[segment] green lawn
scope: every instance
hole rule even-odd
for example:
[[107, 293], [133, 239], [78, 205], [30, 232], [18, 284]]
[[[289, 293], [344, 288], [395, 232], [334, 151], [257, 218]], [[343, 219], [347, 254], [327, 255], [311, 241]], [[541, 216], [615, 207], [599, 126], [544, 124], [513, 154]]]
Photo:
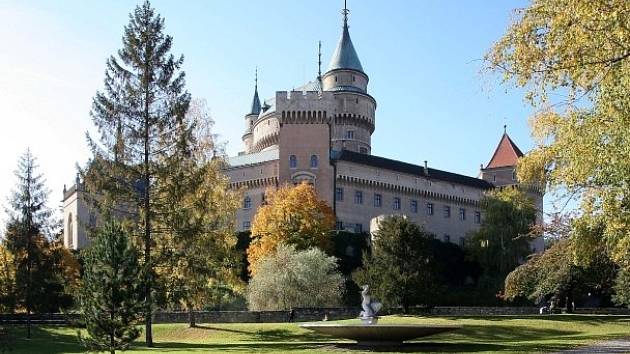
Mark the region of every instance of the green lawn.
[[[470, 352], [483, 353], [506, 352], [552, 352], [606, 339], [630, 336], [630, 316], [601, 316], [554, 315], [546, 316], [446, 317], [413, 317], [389, 316], [381, 319], [381, 323], [456, 324], [465, 327], [455, 332], [428, 337], [400, 348], [400, 352]], [[159, 324], [154, 326], [154, 336], [156, 347], [152, 349], [143, 348], [140, 343], [127, 353], [167, 352], [182, 353], [202, 353], [215, 352], [238, 353], [265, 352], [291, 352], [297, 353], [344, 352], [359, 353], [364, 352], [346, 341], [338, 340], [301, 329], [295, 324], [269, 324], [250, 323], [244, 324], [210, 324], [191, 329], [184, 324]], [[33, 339], [28, 341], [19, 337], [24, 334], [22, 329], [9, 328], [13, 341], [12, 353], [80, 353], [85, 351], [77, 342], [75, 329], [63, 327], [37, 327], [34, 332]], [[357, 322], [356, 319], [341, 322]]]

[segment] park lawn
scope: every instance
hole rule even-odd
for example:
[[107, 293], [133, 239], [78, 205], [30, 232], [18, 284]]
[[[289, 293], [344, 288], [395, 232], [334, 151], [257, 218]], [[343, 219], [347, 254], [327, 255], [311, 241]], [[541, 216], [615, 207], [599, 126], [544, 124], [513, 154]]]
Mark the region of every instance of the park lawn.
[[[560, 315], [545, 316], [510, 316], [454, 317], [389, 316], [381, 318], [380, 323], [463, 325], [462, 329], [455, 332], [428, 337], [401, 347], [401, 352], [471, 352], [486, 353], [505, 352], [512, 353], [551, 352], [613, 338], [630, 337], [630, 316]], [[339, 340], [305, 330], [292, 323], [239, 323], [235, 324], [202, 324], [197, 328], [191, 329], [185, 324], [154, 324], [155, 349], [143, 348], [141, 342], [125, 353], [210, 353], [214, 352], [241, 353], [262, 352], [267, 353], [284, 352], [299, 353], [344, 352], [363, 353], [348, 341]], [[30, 341], [21, 338], [24, 332], [22, 328], [9, 328], [12, 338], [12, 354], [29, 353], [81, 353], [85, 351], [77, 342], [76, 329], [49, 326], [36, 328]], [[341, 322], [357, 322], [357, 320], [346, 320]]]

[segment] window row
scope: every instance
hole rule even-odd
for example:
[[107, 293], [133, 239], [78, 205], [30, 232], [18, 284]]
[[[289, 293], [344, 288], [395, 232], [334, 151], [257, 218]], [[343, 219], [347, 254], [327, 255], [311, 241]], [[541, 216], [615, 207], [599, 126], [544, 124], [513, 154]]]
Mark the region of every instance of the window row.
[[[296, 156], [297, 155], [290, 155], [289, 160], [289, 167], [292, 169], [296, 169], [298, 166], [298, 160]], [[311, 155], [310, 160], [310, 168], [315, 169], [313, 168], [318, 168], [319, 160], [317, 155]]]
[[[355, 204], [364, 204], [364, 195], [362, 191], [354, 190], [353, 200]], [[383, 195], [376, 193], [373, 196], [373, 206], [379, 208], [383, 206]], [[419, 205], [418, 200], [413, 199], [409, 201], [409, 208], [412, 213], [419, 213]], [[336, 201], [340, 202], [344, 201], [344, 189], [338, 186], [335, 191]], [[394, 197], [392, 203], [392, 210], [401, 210], [402, 206], [401, 197]], [[434, 215], [434, 204], [430, 202], [426, 202], [426, 215]], [[451, 206], [445, 205], [443, 207], [443, 215], [446, 219], [451, 217]], [[467, 210], [464, 208], [459, 208], [459, 219], [463, 221], [467, 219]], [[480, 224], [481, 222], [481, 214], [479, 211], [475, 211], [475, 223]]]

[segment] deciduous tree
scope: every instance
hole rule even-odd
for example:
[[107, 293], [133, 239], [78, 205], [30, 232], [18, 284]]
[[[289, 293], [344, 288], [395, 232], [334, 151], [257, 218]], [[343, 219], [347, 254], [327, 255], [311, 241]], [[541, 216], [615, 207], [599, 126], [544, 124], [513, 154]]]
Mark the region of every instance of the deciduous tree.
[[317, 247], [329, 253], [332, 249], [331, 234], [335, 224], [335, 218], [331, 208], [322, 200], [318, 198], [312, 185], [304, 183], [294, 186], [285, 186], [275, 191], [266, 192], [267, 204], [260, 207], [255, 215], [251, 233], [252, 241], [247, 251], [250, 268], [250, 273], [255, 274], [258, 260], [270, 253], [274, 252], [278, 244], [283, 243], [290, 245], [295, 245], [299, 251], [313, 247]]
[[247, 298], [250, 310], [258, 311], [263, 310], [286, 310], [297, 307], [333, 307], [340, 304], [344, 281], [343, 277], [337, 270], [337, 259], [327, 255], [318, 248], [311, 248], [306, 250], [298, 251], [294, 245], [288, 246], [280, 243], [275, 252], [266, 255], [259, 262], [257, 271], [251, 278], [247, 292]]
[[[630, 150], [630, 42], [630, 8], [626, 0], [534, 0], [528, 7], [517, 11], [514, 23], [486, 56], [490, 69], [503, 75], [504, 80], [527, 90], [529, 99], [538, 112], [531, 118], [532, 132], [537, 145], [519, 164], [519, 178], [527, 182], [545, 180], [551, 189], [566, 190], [580, 200], [584, 224], [602, 224], [604, 229], [600, 236], [610, 249], [611, 258], [622, 268], [630, 270]], [[582, 233], [577, 228], [573, 234], [577, 243], [594, 245], [598, 242], [590, 232]], [[587, 245], [583, 250], [593, 249]], [[563, 96], [567, 99], [554, 99]]]

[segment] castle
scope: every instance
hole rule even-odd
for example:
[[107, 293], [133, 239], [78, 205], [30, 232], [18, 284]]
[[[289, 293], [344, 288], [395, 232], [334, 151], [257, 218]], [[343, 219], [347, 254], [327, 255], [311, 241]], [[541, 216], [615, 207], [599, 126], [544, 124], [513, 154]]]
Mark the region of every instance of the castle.
[[[229, 157], [226, 172], [233, 188], [245, 189], [242, 207], [236, 212], [240, 231], [249, 229], [257, 208], [265, 202], [265, 191], [284, 185], [305, 182], [313, 185], [319, 197], [332, 206], [337, 220], [337, 228], [356, 232], [373, 231], [379, 217], [400, 213], [444, 241], [464, 245], [467, 234], [479, 228], [483, 217], [479, 202], [486, 191], [497, 187], [518, 186], [515, 171], [517, 161], [523, 154], [505, 131], [488, 165], [481, 168], [478, 178], [430, 168], [426, 162], [421, 166], [372, 155], [371, 136], [375, 129], [376, 99], [368, 93], [369, 76], [364, 71], [351, 39], [348, 26], [348, 10], [344, 7], [342, 33], [327, 70], [322, 74], [320, 69], [315, 79], [291, 91], [277, 91], [274, 97], [260, 101], [256, 83], [251, 106], [244, 118], [245, 130], [243, 137], [244, 151], [237, 156]], [[81, 224], [93, 222], [80, 195], [80, 185], [77, 180], [77, 185], [64, 192], [65, 245], [70, 248], [81, 248], [88, 242]], [[534, 188], [526, 188], [527, 192], [533, 197], [538, 211], [537, 223], [542, 221], [542, 192]], [[544, 245], [541, 238], [531, 243], [533, 251], [543, 251]]]

